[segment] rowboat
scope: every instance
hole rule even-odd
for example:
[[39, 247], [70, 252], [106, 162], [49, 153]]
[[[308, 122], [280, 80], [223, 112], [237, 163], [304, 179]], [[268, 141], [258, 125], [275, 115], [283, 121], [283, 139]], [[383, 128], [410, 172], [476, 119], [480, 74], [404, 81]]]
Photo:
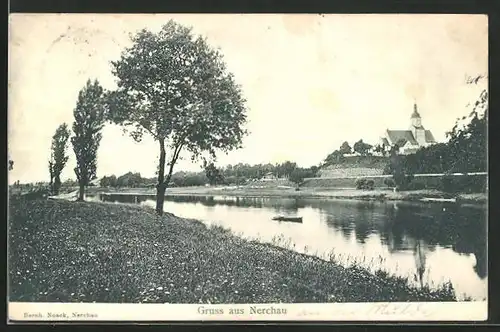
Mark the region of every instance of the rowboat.
[[293, 222], [302, 223], [302, 217], [293, 217], [277, 216], [278, 217], [273, 217], [272, 220], [279, 221], [284, 221]]

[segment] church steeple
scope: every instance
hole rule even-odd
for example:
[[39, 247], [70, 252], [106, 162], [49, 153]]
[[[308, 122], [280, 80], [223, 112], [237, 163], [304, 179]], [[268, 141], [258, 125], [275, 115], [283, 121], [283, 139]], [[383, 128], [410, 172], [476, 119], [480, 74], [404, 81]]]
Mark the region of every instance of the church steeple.
[[417, 105], [415, 101], [414, 106], [414, 110], [411, 116], [412, 120], [414, 118], [421, 118], [419, 112], [418, 114]]
[[418, 111], [416, 101], [414, 104], [414, 108], [413, 112], [411, 116], [411, 128], [422, 128], [421, 119], [421, 117]]

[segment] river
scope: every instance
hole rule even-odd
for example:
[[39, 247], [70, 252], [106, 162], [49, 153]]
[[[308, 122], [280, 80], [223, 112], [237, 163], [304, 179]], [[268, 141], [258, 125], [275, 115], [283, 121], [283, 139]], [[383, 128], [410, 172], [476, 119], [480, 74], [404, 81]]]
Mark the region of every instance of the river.
[[[217, 224], [229, 229], [238, 236], [278, 245], [300, 252], [327, 258], [331, 257], [346, 266], [355, 262], [373, 270], [383, 270], [407, 278], [417, 286], [427, 285], [431, 288], [450, 280], [459, 299], [485, 300], [487, 296], [487, 221], [485, 208], [463, 207], [453, 203], [373, 202], [349, 200], [319, 199], [306, 199], [216, 196], [167, 196], [164, 209], [180, 217], [197, 219], [207, 224]], [[276, 215], [304, 217], [302, 223], [272, 221]], [[155, 201], [140, 197], [138, 203], [154, 207]], [[111, 200], [125, 202], [131, 196], [113, 195]]]

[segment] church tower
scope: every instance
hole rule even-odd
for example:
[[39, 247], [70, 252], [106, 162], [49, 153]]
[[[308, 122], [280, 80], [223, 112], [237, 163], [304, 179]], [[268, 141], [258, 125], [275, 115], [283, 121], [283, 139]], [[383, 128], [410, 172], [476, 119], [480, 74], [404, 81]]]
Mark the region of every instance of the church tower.
[[417, 105], [415, 102], [414, 106], [414, 110], [411, 116], [411, 124], [410, 129], [412, 132], [415, 139], [420, 146], [422, 146], [426, 145], [425, 128], [422, 126], [421, 117], [417, 109]]

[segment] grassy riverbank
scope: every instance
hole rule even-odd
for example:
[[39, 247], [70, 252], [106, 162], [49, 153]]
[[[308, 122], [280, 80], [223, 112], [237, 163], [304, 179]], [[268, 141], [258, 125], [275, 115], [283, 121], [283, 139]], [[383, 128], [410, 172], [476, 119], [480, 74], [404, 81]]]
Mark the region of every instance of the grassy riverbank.
[[275, 247], [241, 239], [218, 227], [207, 227], [199, 221], [182, 219], [170, 214], [158, 218], [151, 210], [135, 206], [55, 200], [34, 200], [14, 199], [10, 201], [9, 262], [10, 301], [85, 302], [226, 303], [319, 302], [385, 301], [437, 301], [456, 300], [453, 291], [448, 285], [437, 291], [409, 287], [406, 279], [388, 276], [383, 273], [373, 274], [359, 267], [344, 268], [337, 264]]
[[[487, 200], [487, 193], [467, 194], [452, 194], [446, 193], [436, 190], [420, 190], [393, 192], [392, 190], [384, 189], [367, 190], [345, 189], [313, 188], [305, 187], [296, 192], [295, 188], [279, 187], [261, 187], [241, 186], [239, 187], [184, 187], [168, 188], [166, 194], [169, 195], [191, 195], [195, 196], [199, 195], [208, 196], [214, 195], [241, 196], [277, 197], [298, 198], [329, 198], [344, 199], [373, 200], [384, 201], [388, 200], [395, 201], [416, 201], [429, 198], [438, 199], [456, 199], [457, 202], [471, 204], [486, 204]], [[155, 189], [137, 188], [109, 189], [105, 188], [88, 188], [88, 193], [93, 194], [101, 192], [135, 193], [156, 195]]]

